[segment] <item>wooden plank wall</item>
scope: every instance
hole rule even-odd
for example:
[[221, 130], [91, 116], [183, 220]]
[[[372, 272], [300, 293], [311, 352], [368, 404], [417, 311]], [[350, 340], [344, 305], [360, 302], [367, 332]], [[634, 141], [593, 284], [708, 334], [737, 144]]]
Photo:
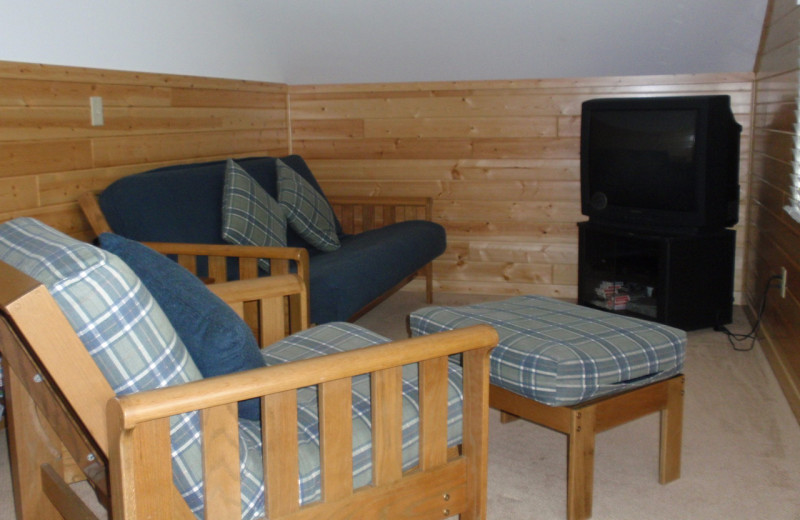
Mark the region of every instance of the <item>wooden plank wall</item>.
[[[78, 238], [93, 238], [74, 200], [84, 191], [101, 189], [118, 177], [159, 166], [181, 162], [193, 162], [236, 156], [286, 154], [288, 146], [287, 85], [256, 82], [39, 65], [0, 61], [0, 222], [19, 216], [33, 216]], [[103, 98], [105, 126], [92, 126], [90, 122], [90, 95]]]
[[772, 275], [779, 274], [781, 266], [787, 268], [788, 282], [786, 298], [781, 300], [777, 289], [770, 289], [761, 330], [761, 344], [796, 416], [800, 422], [800, 225], [781, 209], [788, 203], [798, 105], [798, 47], [800, 43], [800, 9], [795, 0], [770, 0], [757, 67], [755, 87], [755, 105], [750, 226], [751, 231], [746, 283], [747, 304], [752, 316], [756, 316], [765, 286]]
[[[532, 293], [574, 299], [577, 295], [577, 222], [584, 219], [580, 212], [579, 175], [580, 110], [582, 101], [598, 97], [693, 94], [731, 94], [736, 119], [743, 125], [741, 170], [743, 201], [747, 194], [753, 74], [731, 74], [474, 82], [289, 86], [293, 151], [305, 157], [329, 195], [356, 195], [433, 196], [434, 219], [447, 227], [448, 251], [434, 263], [435, 289], [446, 292], [504, 294]], [[745, 238], [744, 226], [740, 224], [736, 274], [736, 300], [740, 302]], [[740, 222], [745, 222], [743, 202]]]

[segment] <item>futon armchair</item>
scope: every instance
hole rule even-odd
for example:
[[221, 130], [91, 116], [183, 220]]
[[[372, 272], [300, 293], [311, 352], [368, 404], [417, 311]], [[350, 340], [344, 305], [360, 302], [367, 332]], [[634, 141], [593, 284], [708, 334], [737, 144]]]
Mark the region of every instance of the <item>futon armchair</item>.
[[[18, 519], [93, 518], [92, 514], [72, 493], [67, 482], [87, 478], [114, 519], [155, 518], [440, 518], [455, 515], [470, 519], [485, 518], [487, 468], [488, 354], [498, 339], [493, 329], [484, 326], [393, 342], [350, 323], [336, 323], [294, 331], [286, 314], [288, 297], [306, 298], [307, 286], [295, 273], [212, 285], [210, 289], [240, 317], [248, 304], [256, 306], [260, 325], [273, 330], [256, 338], [267, 338], [288, 330], [294, 334], [259, 349], [269, 366], [204, 378], [162, 306], [126, 263], [116, 255], [68, 237], [32, 219], [19, 219], [0, 225], [0, 347], [7, 390], [12, 475]], [[240, 402], [257, 401], [261, 415], [255, 420], [241, 417]], [[463, 354], [463, 369], [447, 361], [457, 352]]]

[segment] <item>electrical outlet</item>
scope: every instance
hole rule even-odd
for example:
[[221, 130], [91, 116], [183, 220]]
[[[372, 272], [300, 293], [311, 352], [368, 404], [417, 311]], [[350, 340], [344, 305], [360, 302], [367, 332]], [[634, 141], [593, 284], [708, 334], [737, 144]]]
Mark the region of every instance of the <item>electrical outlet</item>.
[[90, 96], [90, 102], [91, 122], [92, 126], [104, 126], [103, 103], [102, 97], [96, 96]]
[[781, 267], [781, 277], [779, 285], [781, 299], [786, 297], [787, 271], [785, 267]]

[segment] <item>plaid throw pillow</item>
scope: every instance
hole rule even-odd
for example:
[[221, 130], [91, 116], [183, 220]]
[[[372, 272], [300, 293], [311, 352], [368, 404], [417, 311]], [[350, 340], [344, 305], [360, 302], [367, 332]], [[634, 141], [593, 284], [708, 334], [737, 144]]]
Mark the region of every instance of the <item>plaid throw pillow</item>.
[[[225, 241], [237, 245], [271, 246], [286, 247], [286, 218], [280, 205], [239, 165], [235, 161], [228, 159], [225, 172], [222, 206], [222, 236]], [[259, 266], [269, 273], [269, 259], [259, 259]]]
[[278, 159], [276, 163], [278, 178], [278, 202], [284, 209], [288, 223], [296, 232], [310, 244], [321, 251], [328, 252], [337, 250], [340, 246], [339, 240], [336, 233], [335, 218], [332, 208], [324, 196], [315, 189], [304, 179], [291, 168]]

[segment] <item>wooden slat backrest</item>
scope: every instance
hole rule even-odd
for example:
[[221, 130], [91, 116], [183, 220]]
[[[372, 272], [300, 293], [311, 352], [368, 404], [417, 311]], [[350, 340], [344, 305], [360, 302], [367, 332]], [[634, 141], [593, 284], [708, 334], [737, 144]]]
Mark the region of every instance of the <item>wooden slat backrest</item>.
[[432, 221], [432, 199], [428, 197], [381, 197], [331, 197], [330, 202], [340, 222], [345, 233], [354, 234], [399, 222], [416, 219]]

